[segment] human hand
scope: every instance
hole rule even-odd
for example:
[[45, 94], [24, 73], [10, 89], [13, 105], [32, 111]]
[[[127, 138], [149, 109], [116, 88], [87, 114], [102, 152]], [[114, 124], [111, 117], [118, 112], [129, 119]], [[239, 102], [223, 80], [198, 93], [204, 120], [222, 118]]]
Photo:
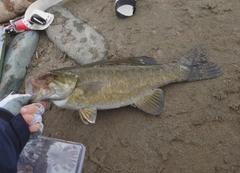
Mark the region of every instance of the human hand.
[[7, 110], [13, 114], [15, 117], [18, 113], [19, 115], [20, 109], [22, 106], [27, 104], [31, 98], [31, 95], [29, 94], [10, 94], [2, 100], [0, 102], [0, 107], [1, 107]]
[[10, 94], [1, 101], [0, 102], [0, 107], [1, 107], [7, 110], [13, 114], [15, 116], [21, 112], [22, 115], [26, 123], [29, 124], [29, 131], [31, 132], [30, 139], [32, 139], [36, 137], [42, 133], [43, 129], [42, 119], [41, 115], [43, 114], [45, 110], [44, 106], [46, 106], [46, 102], [38, 103], [34, 103], [26, 106], [31, 98], [31, 95], [29, 94]]
[[23, 106], [20, 110], [20, 112], [26, 123], [29, 124], [29, 130], [31, 133], [30, 140], [37, 137], [38, 136], [42, 133], [44, 127], [42, 123], [42, 114], [43, 114], [45, 110], [46, 102], [42, 101], [39, 103], [34, 103], [27, 105]]

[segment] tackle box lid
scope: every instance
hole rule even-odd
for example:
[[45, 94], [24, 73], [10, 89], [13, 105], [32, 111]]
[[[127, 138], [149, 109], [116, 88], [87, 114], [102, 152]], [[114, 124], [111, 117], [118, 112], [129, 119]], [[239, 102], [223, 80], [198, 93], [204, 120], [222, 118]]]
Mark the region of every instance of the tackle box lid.
[[81, 173], [84, 160], [85, 152], [86, 148], [83, 144], [59, 139], [42, 136], [41, 135], [37, 138], [29, 141], [24, 148], [20, 155], [18, 163], [18, 173], [38, 172], [45, 173]]

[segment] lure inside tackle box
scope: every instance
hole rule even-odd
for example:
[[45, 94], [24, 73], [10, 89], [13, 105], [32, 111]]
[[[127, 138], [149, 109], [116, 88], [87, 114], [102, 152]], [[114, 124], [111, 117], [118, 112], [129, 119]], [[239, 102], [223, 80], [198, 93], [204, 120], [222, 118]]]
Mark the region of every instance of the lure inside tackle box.
[[24, 148], [20, 156], [18, 163], [18, 173], [34, 172], [51, 173], [55, 172], [64, 173], [81, 173], [85, 155], [85, 147], [83, 144], [79, 143], [52, 138], [43, 136], [40, 136], [37, 138], [29, 141]]

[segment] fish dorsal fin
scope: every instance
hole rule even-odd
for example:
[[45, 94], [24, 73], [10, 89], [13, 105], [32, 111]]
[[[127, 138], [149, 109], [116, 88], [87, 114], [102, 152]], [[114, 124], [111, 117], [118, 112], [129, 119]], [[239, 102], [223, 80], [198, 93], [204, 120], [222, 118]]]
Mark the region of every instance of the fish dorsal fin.
[[115, 60], [115, 63], [121, 65], [129, 65], [127, 64], [132, 65], [152, 65], [157, 64], [156, 60], [154, 58], [146, 56], [142, 56], [138, 57], [130, 57], [122, 59]]
[[91, 64], [80, 65], [83, 67], [87, 67], [102, 66], [106, 66], [123, 65], [152, 65], [157, 64], [157, 63], [154, 58], [145, 56], [142, 56], [138, 57], [130, 57], [122, 59], [104, 60], [96, 62], [90, 63]]
[[147, 113], [154, 115], [158, 115], [163, 111], [164, 105], [164, 95], [162, 90], [160, 89], [155, 89], [154, 88], [153, 93], [150, 94], [145, 96], [135, 103], [132, 105], [135, 106]]
[[83, 108], [79, 110], [79, 114], [82, 120], [85, 124], [91, 123], [95, 123], [97, 115], [97, 109], [95, 108]]

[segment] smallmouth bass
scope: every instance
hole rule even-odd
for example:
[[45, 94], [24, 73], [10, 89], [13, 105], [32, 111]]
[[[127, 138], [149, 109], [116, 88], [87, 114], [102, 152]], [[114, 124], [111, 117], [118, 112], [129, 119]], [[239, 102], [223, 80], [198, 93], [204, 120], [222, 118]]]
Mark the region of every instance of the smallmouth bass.
[[153, 58], [147, 57], [138, 57], [119, 60], [107, 60], [84, 65], [51, 70], [28, 78], [25, 83], [25, 92], [33, 95], [33, 102], [44, 100], [50, 101], [59, 107], [68, 109], [79, 110], [79, 114], [82, 120], [86, 124], [91, 123], [95, 123], [97, 115], [97, 110], [111, 109], [131, 105], [138, 108], [147, 113], [154, 115], [158, 115], [163, 111], [164, 105], [164, 95], [160, 87], [171, 83], [180, 82], [187, 82], [213, 78], [219, 76], [221, 72], [220, 68], [214, 63], [208, 61], [205, 47], [200, 45], [190, 50], [176, 59], [175, 62], [167, 64], [157, 64]]

